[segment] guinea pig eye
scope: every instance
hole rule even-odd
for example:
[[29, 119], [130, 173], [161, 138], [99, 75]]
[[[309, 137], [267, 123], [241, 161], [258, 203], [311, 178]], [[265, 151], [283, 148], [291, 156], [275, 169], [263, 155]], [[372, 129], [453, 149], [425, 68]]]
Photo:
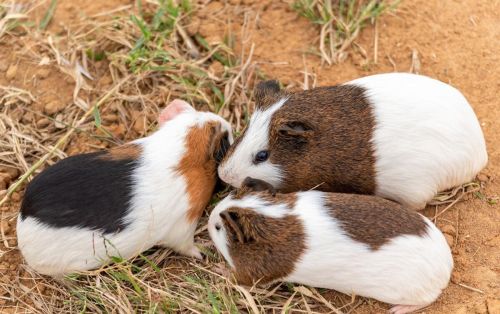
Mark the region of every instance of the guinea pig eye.
[[254, 162], [255, 164], [263, 162], [267, 160], [269, 156], [269, 152], [266, 150], [262, 150], [264, 151], [260, 151], [255, 155]]
[[215, 228], [218, 232], [221, 228], [221, 225], [219, 224], [215, 224]]

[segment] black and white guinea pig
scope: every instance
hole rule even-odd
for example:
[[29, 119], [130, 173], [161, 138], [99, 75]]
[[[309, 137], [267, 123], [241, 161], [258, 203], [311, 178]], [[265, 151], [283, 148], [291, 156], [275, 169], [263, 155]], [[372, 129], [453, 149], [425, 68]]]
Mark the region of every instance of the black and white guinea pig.
[[403, 73], [390, 73], [364, 77], [344, 84], [291, 93], [281, 90], [276, 80], [259, 83], [255, 90], [256, 108], [244, 133], [237, 139], [220, 165], [218, 171], [221, 180], [239, 188], [246, 177], [251, 177], [269, 182], [280, 192], [292, 192], [314, 188], [321, 191], [373, 194], [396, 201], [413, 208], [421, 209], [440, 191], [468, 182], [487, 164], [487, 153], [483, 134], [473, 110], [463, 95], [456, 89], [440, 81], [423, 76]]
[[391, 313], [407, 313], [426, 306], [435, 301], [448, 284], [453, 266], [452, 255], [444, 236], [430, 220], [421, 215], [394, 202], [375, 196], [308, 191], [273, 196], [267, 192], [254, 192], [239, 194], [231, 194], [217, 205], [209, 217], [208, 228], [211, 239], [231, 267], [237, 281], [243, 284], [265, 283], [280, 280], [336, 290], [343, 293], [370, 297], [393, 305]]
[[219, 116], [209, 112], [199, 112], [182, 100], [175, 100], [160, 113], [160, 128], [152, 135], [109, 150], [69, 157], [44, 170], [27, 187], [18, 218], [17, 227], [18, 246], [27, 263], [35, 270], [45, 275], [60, 276], [71, 272], [95, 269], [109, 261], [111, 256], [130, 258], [155, 245], [168, 247], [183, 255], [201, 258], [201, 254], [194, 243], [194, 234], [198, 221], [210, 199], [216, 182], [216, 165], [232, 140], [231, 125]]

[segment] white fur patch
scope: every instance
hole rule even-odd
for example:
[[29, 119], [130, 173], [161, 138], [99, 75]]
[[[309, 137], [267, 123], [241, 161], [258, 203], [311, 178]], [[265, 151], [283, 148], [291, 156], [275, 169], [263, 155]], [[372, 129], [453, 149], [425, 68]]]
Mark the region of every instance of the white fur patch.
[[107, 262], [111, 256], [119, 256], [126, 259], [130, 258], [155, 245], [167, 246], [180, 253], [189, 255], [194, 246], [194, 234], [197, 222], [189, 223], [186, 216], [189, 205], [185, 179], [179, 175], [177, 168], [180, 160], [185, 152], [185, 138], [190, 127], [214, 120], [223, 122], [223, 128], [227, 130], [232, 141], [230, 125], [220, 117], [211, 113], [189, 112], [179, 114], [176, 118], [167, 122], [156, 132], [148, 137], [135, 141], [142, 149], [139, 165], [133, 172], [133, 195], [128, 215], [123, 219], [129, 225], [123, 230], [115, 234], [104, 235], [100, 232], [86, 228], [69, 227], [65, 228], [56, 228], [40, 223], [36, 218], [28, 217], [23, 220], [19, 219], [17, 228], [19, 247], [29, 265], [42, 274], [57, 276], [66, 273], [94, 269]]
[[[223, 256], [230, 266], [232, 268], [234, 268], [234, 263], [230, 255], [229, 251], [227, 235], [220, 213], [225, 210], [231, 206], [232, 197], [230, 195], [221, 201], [212, 211], [210, 215], [207, 227], [210, 237], [214, 243], [217, 249]], [[216, 225], [220, 229], [218, 230], [216, 229]]]
[[271, 163], [269, 160], [258, 164], [253, 163], [254, 157], [258, 152], [269, 148], [269, 134], [270, 124], [273, 114], [283, 106], [287, 99], [284, 98], [263, 111], [257, 109], [252, 116], [245, 134], [233, 152], [233, 154], [219, 166], [218, 171], [220, 178], [225, 182], [235, 187], [240, 187], [246, 177], [251, 177], [257, 179], [262, 179], [276, 187], [278, 187], [282, 180], [282, 173], [279, 166]]
[[468, 182], [487, 164], [488, 158], [483, 134], [475, 114], [467, 101], [459, 91], [446, 84], [428, 77], [403, 73], [389, 73], [365, 77], [346, 83], [362, 87], [367, 90], [366, 95], [372, 106], [375, 118], [375, 129], [372, 141], [375, 150], [376, 164], [376, 194], [399, 202], [414, 208], [423, 208], [427, 202], [431, 200], [437, 192]]
[[306, 251], [295, 265], [295, 271], [283, 280], [312, 286], [333, 289], [348, 294], [355, 294], [374, 298], [391, 304], [426, 305], [432, 302], [440, 295], [442, 290], [447, 286], [453, 266], [453, 262], [450, 250], [442, 233], [427, 219], [428, 229], [428, 235], [423, 237], [412, 235], [404, 235], [395, 238], [387, 244], [375, 251], [371, 250], [368, 245], [355, 241], [348, 237], [338, 224], [328, 213], [323, 204], [322, 192], [300, 192], [294, 211], [304, 225], [306, 234]]

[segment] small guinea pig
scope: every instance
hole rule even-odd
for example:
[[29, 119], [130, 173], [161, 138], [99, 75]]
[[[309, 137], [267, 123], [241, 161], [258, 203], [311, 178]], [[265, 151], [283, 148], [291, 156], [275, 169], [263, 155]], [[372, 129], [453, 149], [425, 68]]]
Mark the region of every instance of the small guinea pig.
[[391, 309], [391, 313], [407, 313], [426, 306], [435, 301], [448, 284], [453, 266], [452, 255], [444, 236], [430, 220], [421, 215], [394, 202], [374, 196], [307, 191], [273, 196], [268, 192], [251, 192], [231, 194], [219, 203], [210, 215], [208, 229], [212, 240], [231, 267], [237, 281], [243, 284], [264, 283], [280, 280], [318, 287], [334, 289], [343, 293], [370, 297], [396, 306]]
[[199, 112], [182, 100], [175, 100], [162, 111], [159, 118], [160, 128], [152, 135], [109, 150], [69, 157], [44, 170], [27, 187], [18, 218], [17, 227], [18, 246], [27, 263], [39, 273], [58, 277], [71, 272], [95, 269], [108, 262], [112, 256], [130, 258], [156, 245], [168, 247], [183, 255], [201, 258], [201, 254], [194, 244], [194, 234], [198, 221], [210, 199], [216, 182], [216, 165], [232, 141], [232, 132], [229, 123], [213, 113]]
[[245, 131], [235, 142], [220, 165], [218, 171], [220, 178], [227, 183], [240, 188], [243, 181], [248, 176], [270, 182], [278, 191], [286, 193], [315, 188], [320, 191], [372, 194], [391, 199], [411, 208], [421, 209], [440, 191], [468, 182], [487, 164], [487, 154], [484, 137], [475, 114], [467, 101], [459, 91], [449, 85], [425, 76], [401, 73], [390, 73], [364, 77], [341, 85], [317, 88], [295, 93], [283, 92], [276, 81], [268, 81], [258, 84], [255, 91], [256, 109]]

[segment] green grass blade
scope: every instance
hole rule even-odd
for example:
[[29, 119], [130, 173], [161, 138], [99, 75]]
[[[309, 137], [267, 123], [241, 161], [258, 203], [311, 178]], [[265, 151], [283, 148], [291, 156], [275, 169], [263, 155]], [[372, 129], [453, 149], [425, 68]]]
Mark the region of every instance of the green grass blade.
[[55, 9], [57, 5], [57, 0], [51, 0], [49, 7], [43, 18], [41, 22], [40, 21], [39, 29], [42, 30], [46, 29], [46, 28], [52, 19]]

